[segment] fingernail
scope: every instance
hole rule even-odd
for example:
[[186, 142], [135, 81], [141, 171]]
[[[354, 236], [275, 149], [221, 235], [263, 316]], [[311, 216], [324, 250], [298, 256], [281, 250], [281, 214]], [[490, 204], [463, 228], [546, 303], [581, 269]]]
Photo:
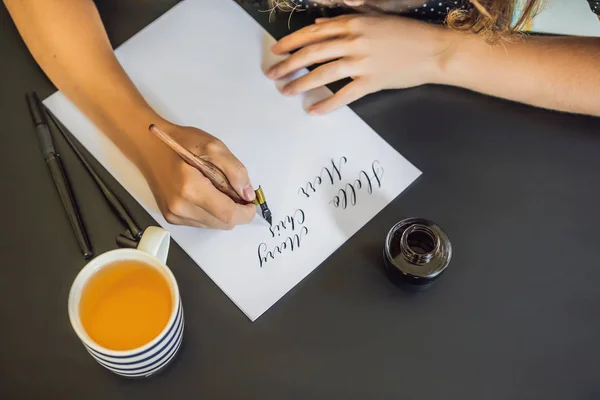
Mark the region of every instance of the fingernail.
[[248, 185], [244, 187], [243, 191], [243, 195], [246, 201], [253, 201], [255, 198], [255, 193], [251, 185]]
[[344, 0], [344, 2], [347, 6], [354, 7], [358, 7], [364, 4], [365, 2], [365, 0]]
[[284, 86], [282, 90], [282, 92], [284, 95], [288, 95], [292, 94], [292, 89], [290, 87], [286, 86]]
[[273, 67], [269, 69], [267, 73], [267, 77], [271, 78], [271, 79], [275, 78], [277, 70], [275, 70], [277, 69]]
[[317, 108], [313, 107], [312, 107], [308, 109], [308, 114], [313, 115], [319, 115], [320, 113], [320, 112]]

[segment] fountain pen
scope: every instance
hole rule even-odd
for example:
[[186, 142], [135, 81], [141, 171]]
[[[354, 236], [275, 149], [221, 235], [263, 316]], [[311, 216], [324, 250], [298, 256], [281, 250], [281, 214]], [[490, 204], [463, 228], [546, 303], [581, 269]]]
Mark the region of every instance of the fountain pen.
[[199, 170], [204, 176], [208, 178], [215, 187], [222, 192], [227, 195], [234, 201], [239, 204], [248, 204], [252, 203], [260, 207], [263, 218], [272, 226], [272, 215], [265, 199], [264, 192], [260, 186], [255, 192], [255, 199], [251, 202], [244, 200], [230, 184], [226, 176], [219, 168], [209, 161], [204, 159], [200, 156], [194, 154], [186, 148], [177, 142], [166, 133], [153, 124], [149, 126], [149, 130], [184, 160], [193, 167]]

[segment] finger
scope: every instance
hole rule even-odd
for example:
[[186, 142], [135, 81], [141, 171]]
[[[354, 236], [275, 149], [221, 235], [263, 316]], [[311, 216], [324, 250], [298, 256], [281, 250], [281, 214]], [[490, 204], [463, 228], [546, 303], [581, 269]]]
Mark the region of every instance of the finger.
[[338, 16], [330, 17], [319, 17], [315, 19], [315, 23], [320, 23], [334, 21], [347, 20], [353, 18], [357, 16], [350, 14], [343, 14]]
[[168, 213], [165, 217], [170, 224], [177, 225], [189, 226], [208, 229], [213, 229], [228, 230], [232, 229], [234, 225], [227, 224], [215, 217], [196, 205], [185, 199], [181, 198], [170, 205]]
[[282, 93], [286, 95], [293, 95], [326, 85], [345, 78], [357, 75], [357, 71], [356, 64], [346, 60], [338, 60], [318, 67], [312, 71], [290, 82], [283, 87]]
[[[177, 215], [197, 220], [200, 215], [199, 211], [203, 210], [228, 226], [232, 226], [246, 224], [252, 221], [256, 214], [256, 206], [251, 203], [247, 205], [241, 205], [234, 202], [231, 198], [220, 191], [206, 178], [202, 176], [188, 176], [182, 190], [183, 198], [199, 208], [201, 210], [194, 210], [187, 208], [182, 209], [188, 214], [174, 213]], [[192, 173], [199, 174], [195, 169]]]
[[278, 54], [288, 53], [299, 48], [318, 42], [340, 36], [348, 33], [348, 25], [345, 20], [333, 20], [326, 22], [310, 25], [300, 29], [280, 39], [272, 48], [273, 53]]
[[218, 146], [212, 146], [207, 148], [207, 152], [211, 162], [221, 170], [226, 176], [231, 185], [242, 198], [249, 202], [253, 201], [255, 198], [255, 193], [250, 181], [246, 167], [231, 152], [225, 145], [219, 142]]
[[207, 229], [213, 228], [203, 223], [193, 220], [177, 216], [173, 214], [169, 215], [165, 215], [165, 220], [166, 218], [167, 222], [173, 225], [186, 226], [194, 227], [198, 228]]
[[272, 79], [278, 79], [308, 66], [315, 64], [333, 60], [347, 55], [349, 44], [347, 40], [343, 39], [335, 39], [316, 44], [309, 45], [301, 49], [297, 52], [291, 55], [284, 60], [275, 65], [268, 71], [267, 76]]
[[359, 79], [349, 83], [332, 96], [313, 105], [308, 109], [308, 113], [312, 115], [321, 115], [332, 111], [340, 107], [351, 103], [367, 94], [367, 93], [360, 79]]
[[334, 21], [346, 20], [353, 17], [352, 15], [345, 14], [332, 17], [319, 17], [315, 19], [315, 23], [322, 23]]
[[224, 225], [222, 229], [230, 229], [235, 226], [248, 224], [253, 220], [256, 215], [256, 206], [252, 203], [245, 205], [238, 204], [228, 199], [228, 201], [222, 202], [211, 197], [204, 196], [197, 200], [196, 204], [199, 209], [208, 212], [215, 220], [215, 226], [218, 222]]
[[344, 2], [347, 6], [352, 7], [359, 7], [365, 4], [365, 0], [344, 0]]

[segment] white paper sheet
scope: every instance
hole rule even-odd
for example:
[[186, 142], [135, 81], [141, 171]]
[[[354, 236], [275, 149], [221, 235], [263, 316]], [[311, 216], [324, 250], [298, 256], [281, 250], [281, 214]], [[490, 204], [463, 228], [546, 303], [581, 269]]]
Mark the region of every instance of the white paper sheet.
[[535, 32], [567, 35], [600, 37], [600, 22], [597, 17], [591, 9], [587, 0], [548, 0], [544, 2], [544, 6], [540, 13], [535, 17], [532, 24], [531, 31]]
[[253, 321], [268, 309], [396, 197], [420, 175], [420, 171], [391, 147], [347, 107], [325, 116], [315, 117], [305, 114], [304, 104], [332, 94], [324, 87], [303, 96], [288, 98], [281, 95], [276, 85], [264, 76], [263, 68], [275, 61], [271, 53], [264, 50], [275, 41], [245, 11], [232, 1], [218, 0], [184, 0], [116, 50], [117, 56], [127, 72], [157, 111], [177, 123], [199, 127], [220, 138], [247, 167], [253, 184], [262, 186], [274, 216], [274, 231], [258, 216], [251, 224], [237, 227], [231, 231], [217, 231], [170, 225], [162, 217], [144, 178], [109, 139], [101, 132], [59, 92], [51, 96], [44, 102], [79, 140], [156, 220], [241, 310]]

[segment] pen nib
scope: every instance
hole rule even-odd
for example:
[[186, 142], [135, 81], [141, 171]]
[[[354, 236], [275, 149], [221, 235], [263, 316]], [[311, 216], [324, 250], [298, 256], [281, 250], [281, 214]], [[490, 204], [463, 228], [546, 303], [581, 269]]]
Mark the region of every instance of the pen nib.
[[264, 219], [268, 222], [271, 227], [272, 225], [272, 215], [270, 210], [266, 204], [267, 203], [263, 203], [261, 206], [262, 210], [262, 215]]
[[264, 194], [261, 187], [259, 185], [259, 188], [255, 191], [256, 195], [256, 197], [254, 203], [260, 205], [260, 206], [262, 213], [263, 218], [268, 222], [271, 227], [272, 225], [272, 219], [271, 212], [265, 200], [264, 195]]

